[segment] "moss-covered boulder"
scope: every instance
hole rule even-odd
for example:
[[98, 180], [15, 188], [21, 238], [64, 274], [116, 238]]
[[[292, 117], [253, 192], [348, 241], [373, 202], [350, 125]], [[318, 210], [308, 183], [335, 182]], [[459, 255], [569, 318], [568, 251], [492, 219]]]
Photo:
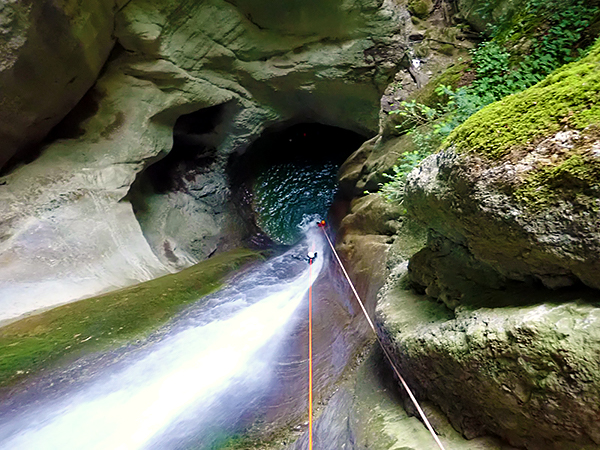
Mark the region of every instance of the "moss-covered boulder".
[[419, 18], [426, 18], [432, 11], [434, 6], [432, 0], [411, 0], [408, 4], [408, 8], [411, 13]]
[[409, 212], [441, 235], [464, 247], [479, 261], [495, 270], [504, 278], [516, 280], [536, 279], [551, 288], [571, 285], [579, 281], [593, 288], [600, 288], [600, 264], [597, 256], [600, 251], [600, 186], [599, 182], [600, 116], [600, 43], [581, 61], [565, 66], [534, 87], [484, 108], [452, 133], [447, 141], [445, 150], [429, 158], [407, 178], [405, 204]]

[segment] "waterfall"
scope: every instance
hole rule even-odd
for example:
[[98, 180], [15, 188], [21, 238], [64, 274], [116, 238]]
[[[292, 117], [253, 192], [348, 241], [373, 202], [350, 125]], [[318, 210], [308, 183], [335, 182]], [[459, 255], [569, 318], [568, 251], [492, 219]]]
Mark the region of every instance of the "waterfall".
[[[324, 248], [323, 238], [315, 229], [299, 244], [281, 256], [272, 259], [241, 277], [226, 289], [214, 294], [200, 307], [187, 310], [169, 326], [169, 331], [141, 348], [130, 352], [120, 362], [104, 368], [88, 382], [78, 383], [77, 387], [62, 394], [58, 399], [43, 395], [36, 402], [22, 405], [0, 418], [0, 447], [10, 449], [62, 450], [113, 449], [125, 450], [151, 448], [186, 448], [193, 442], [194, 448], [207, 448], [225, 434], [234, 432], [242, 417], [258, 407], [273, 375], [273, 361], [282, 350], [278, 339], [287, 332], [298, 307], [306, 301], [309, 284], [308, 265], [304, 259], [308, 247], [314, 245], [321, 255]], [[313, 280], [324, 264], [321, 256], [313, 266]]]

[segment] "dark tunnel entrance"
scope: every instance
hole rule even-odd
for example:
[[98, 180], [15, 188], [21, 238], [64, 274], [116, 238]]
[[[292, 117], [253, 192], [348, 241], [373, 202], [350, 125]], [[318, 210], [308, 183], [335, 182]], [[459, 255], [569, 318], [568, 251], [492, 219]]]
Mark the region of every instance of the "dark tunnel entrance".
[[158, 162], [151, 165], [145, 170], [146, 180], [151, 186], [152, 191], [158, 193], [165, 193], [171, 191], [189, 190], [196, 176], [211, 169], [217, 159], [216, 148], [223, 139], [223, 133], [219, 131], [219, 126], [227, 112], [227, 103], [202, 109], [192, 113], [180, 116], [175, 124], [173, 132], [173, 145], [171, 151]]
[[154, 252], [164, 264], [177, 270], [207, 258], [216, 252], [236, 247], [242, 238], [233, 231], [241, 227], [230, 225], [229, 187], [225, 171], [227, 156], [219, 153], [220, 146], [229, 134], [232, 118], [239, 109], [237, 103], [233, 101], [201, 109], [179, 117], [174, 125], [172, 149], [166, 156], [150, 165], [137, 177], [130, 190], [128, 197], [145, 237]]
[[318, 217], [325, 217], [334, 200], [337, 187], [337, 171], [346, 158], [364, 142], [365, 137], [351, 131], [316, 123], [284, 123], [269, 128], [241, 154], [231, 154], [231, 149], [224, 150], [222, 146], [231, 132], [233, 121], [240, 107], [234, 102], [229, 102], [180, 116], [174, 127], [172, 149], [165, 157], [148, 166], [135, 180], [127, 198], [132, 204], [135, 215], [152, 250], [164, 264], [176, 270], [189, 266], [214, 254], [244, 245], [267, 247], [277, 244], [291, 245], [301, 236], [300, 225]]
[[229, 171], [234, 199], [241, 208], [243, 216], [252, 220], [258, 229], [255, 239], [271, 240], [280, 244], [292, 244], [300, 237], [303, 226], [319, 218], [325, 218], [334, 201], [337, 188], [337, 172], [342, 163], [365, 141], [365, 137], [349, 130], [317, 123], [296, 123], [275, 126], [268, 129], [240, 156], [233, 155], [230, 159]]

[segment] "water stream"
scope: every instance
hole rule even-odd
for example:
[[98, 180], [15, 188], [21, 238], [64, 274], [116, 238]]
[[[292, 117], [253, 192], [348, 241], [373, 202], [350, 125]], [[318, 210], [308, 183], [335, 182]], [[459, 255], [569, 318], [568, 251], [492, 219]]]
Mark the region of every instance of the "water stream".
[[[305, 306], [309, 284], [307, 263], [304, 259], [308, 246], [316, 245], [318, 253], [324, 249], [323, 238], [315, 227], [300, 243], [290, 250], [242, 276], [227, 288], [216, 293], [200, 305], [191, 307], [169, 324], [168, 331], [160, 333], [146, 345], [131, 351], [117, 363], [105, 367], [88, 380], [76, 383], [58, 396], [43, 391], [35, 401], [19, 404], [18, 397], [14, 403], [18, 406], [0, 416], [0, 448], [15, 450], [167, 449], [210, 448], [260, 414], [261, 401], [267, 393], [273, 374], [274, 362], [283, 351], [279, 338], [289, 332], [300, 305]], [[323, 258], [317, 258], [313, 267], [313, 280], [321, 270]]]

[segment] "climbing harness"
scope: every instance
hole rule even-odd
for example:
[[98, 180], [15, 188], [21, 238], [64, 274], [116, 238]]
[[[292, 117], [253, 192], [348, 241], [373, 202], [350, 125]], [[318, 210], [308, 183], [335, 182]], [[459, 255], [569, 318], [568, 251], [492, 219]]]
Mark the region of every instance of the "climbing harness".
[[[391, 366], [395, 374], [398, 378], [412, 401], [427, 428], [438, 446], [441, 450], [445, 449], [411, 390], [394, 363], [391, 356], [381, 340], [372, 321], [367, 312], [365, 307], [356, 290], [333, 245], [326, 231], [326, 224], [324, 220], [318, 223], [318, 227], [322, 230], [336, 259], [352, 290], [365, 316], [367, 321], [383, 351]], [[312, 291], [311, 272], [309, 268], [309, 280], [310, 284], [309, 291], [309, 450], [312, 450]]]

